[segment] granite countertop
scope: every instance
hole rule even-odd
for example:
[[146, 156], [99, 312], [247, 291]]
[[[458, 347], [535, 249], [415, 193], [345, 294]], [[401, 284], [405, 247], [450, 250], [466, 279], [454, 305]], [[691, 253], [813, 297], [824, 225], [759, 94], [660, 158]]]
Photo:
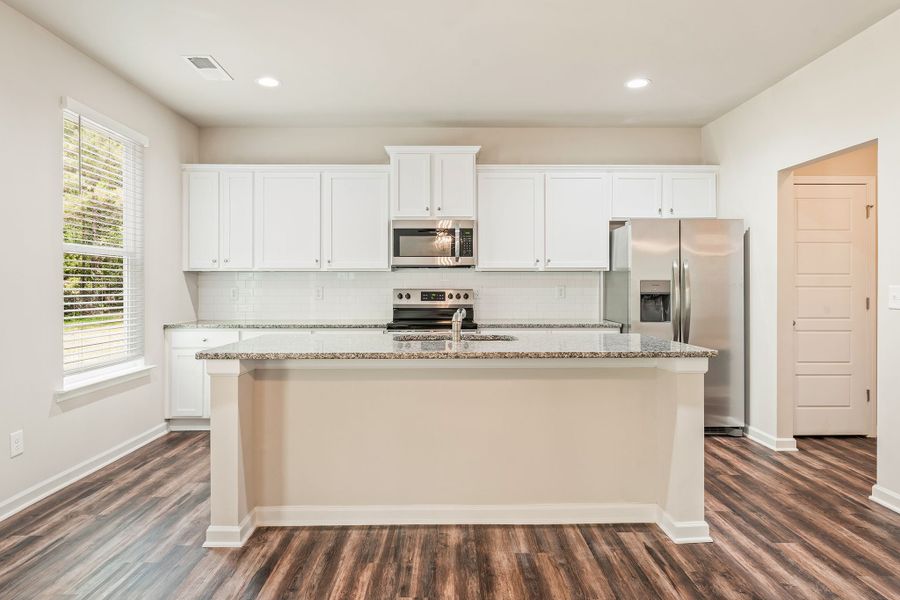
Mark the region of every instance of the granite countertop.
[[[327, 322], [284, 320], [198, 320], [164, 324], [164, 329], [303, 329], [356, 328], [385, 328], [387, 324], [382, 321], [365, 320], [361, 321], [337, 321]], [[566, 322], [560, 323], [520, 321], [489, 321], [478, 321], [479, 329], [501, 328], [506, 329], [550, 329], [607, 328], [620, 329], [621, 324], [610, 321], [582, 322]]]
[[523, 331], [512, 341], [464, 341], [457, 343], [446, 341], [394, 341], [395, 332], [381, 335], [341, 334], [328, 336], [286, 335], [260, 337], [198, 352], [196, 358], [211, 360], [288, 360], [311, 359], [535, 359], [612, 358], [709, 358], [717, 355], [718, 351], [644, 335], [597, 332], [593, 334], [527, 331]]

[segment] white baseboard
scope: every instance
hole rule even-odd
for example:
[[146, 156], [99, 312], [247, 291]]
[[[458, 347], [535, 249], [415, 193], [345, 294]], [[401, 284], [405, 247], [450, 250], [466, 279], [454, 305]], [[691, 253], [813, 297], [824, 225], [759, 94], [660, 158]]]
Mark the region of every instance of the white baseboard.
[[712, 542], [706, 521], [676, 522], [655, 504], [534, 504], [530, 505], [387, 505], [363, 506], [258, 506], [243, 519], [239, 526], [209, 526], [204, 547], [241, 547], [257, 527], [408, 525], [458, 525], [463, 524], [492, 525], [510, 525], [609, 524], [614, 523], [655, 523], [676, 543], [691, 543]]
[[877, 484], [872, 487], [872, 493], [869, 499], [895, 512], [900, 513], [900, 493], [894, 492]]
[[528, 504], [522, 505], [448, 505], [348, 506], [272, 506], [256, 508], [256, 525], [261, 526], [433, 525], [446, 524], [567, 524], [590, 523], [656, 523], [657, 506], [653, 504]]
[[786, 438], [777, 438], [761, 430], [751, 426], [747, 426], [745, 430], [746, 437], [751, 440], [772, 450], [783, 452], [787, 452], [798, 451], [796, 441], [794, 437]]
[[206, 540], [202, 547], [213, 548], [231, 548], [242, 547], [253, 533], [257, 526], [255, 515], [255, 511], [252, 511], [244, 517], [239, 526], [208, 526], [206, 534]]
[[160, 423], [152, 428], [116, 446], [43, 481], [38, 483], [18, 494], [0, 502], [0, 521], [6, 519], [59, 490], [83, 478], [164, 435], [169, 431], [166, 423]]
[[657, 523], [664, 533], [677, 544], [700, 543], [706, 543], [714, 541], [710, 536], [708, 524], [704, 521], [674, 521], [670, 515], [660, 508], [658, 512]]
[[168, 420], [169, 431], [210, 431], [210, 419], [195, 418], [181, 418], [175, 419], [174, 418]]

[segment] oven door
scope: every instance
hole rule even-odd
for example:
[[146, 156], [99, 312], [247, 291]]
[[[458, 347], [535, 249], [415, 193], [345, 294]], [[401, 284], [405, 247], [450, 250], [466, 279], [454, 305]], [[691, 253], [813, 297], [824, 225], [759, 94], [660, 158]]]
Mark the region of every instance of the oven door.
[[474, 221], [451, 221], [393, 221], [392, 226], [392, 267], [457, 267], [474, 266]]

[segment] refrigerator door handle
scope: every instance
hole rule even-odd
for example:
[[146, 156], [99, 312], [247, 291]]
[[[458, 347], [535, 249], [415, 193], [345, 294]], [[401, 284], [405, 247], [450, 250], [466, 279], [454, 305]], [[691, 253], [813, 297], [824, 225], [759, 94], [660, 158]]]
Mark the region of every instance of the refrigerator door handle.
[[682, 331], [682, 342], [689, 343], [690, 336], [691, 316], [691, 289], [690, 278], [689, 263], [686, 259], [683, 263], [682, 275], [684, 288], [683, 297], [683, 308]]
[[670, 317], [672, 325], [673, 335], [673, 341], [680, 341], [680, 328], [681, 316], [680, 299], [681, 297], [678, 261], [676, 259], [672, 264], [671, 301], [671, 313]]

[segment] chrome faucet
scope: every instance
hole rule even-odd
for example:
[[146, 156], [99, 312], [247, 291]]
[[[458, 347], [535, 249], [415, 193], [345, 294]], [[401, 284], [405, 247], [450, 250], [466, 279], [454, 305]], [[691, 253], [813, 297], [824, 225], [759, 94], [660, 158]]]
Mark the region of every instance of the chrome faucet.
[[453, 342], [461, 342], [461, 331], [463, 319], [466, 317], [466, 308], [459, 308], [453, 315], [451, 323], [451, 338]]

